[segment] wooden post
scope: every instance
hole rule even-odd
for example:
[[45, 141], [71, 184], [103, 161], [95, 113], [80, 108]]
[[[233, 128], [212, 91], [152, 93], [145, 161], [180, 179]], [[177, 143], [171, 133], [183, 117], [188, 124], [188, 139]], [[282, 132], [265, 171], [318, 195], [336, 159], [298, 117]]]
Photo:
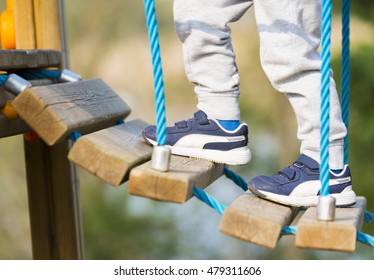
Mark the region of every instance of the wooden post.
[[34, 24], [33, 5], [33, 0], [14, 0], [14, 14], [16, 34], [16, 47], [19, 49], [36, 49], [35, 32]]
[[67, 160], [67, 155], [69, 148], [66, 142], [50, 147], [45, 144], [42, 140], [32, 141], [24, 141], [26, 164], [28, 192], [33, 255], [34, 259], [83, 259], [81, 225], [78, 183], [76, 179], [75, 171]]
[[[67, 158], [70, 146], [68, 140], [49, 148], [42, 140], [32, 141], [25, 140], [24, 143], [29, 201], [30, 221], [32, 239], [33, 255], [34, 259], [83, 259], [83, 244], [79, 197], [79, 186], [74, 168]], [[61, 19], [65, 15], [59, 15], [59, 6], [63, 0], [34, 0], [35, 26], [38, 49], [48, 49], [61, 50], [61, 46], [64, 45], [64, 38], [60, 38], [64, 32], [60, 32], [64, 26], [60, 26]], [[66, 56], [61, 66], [65, 68], [68, 63]], [[20, 44], [17, 48], [23, 48]]]
[[34, 10], [35, 20], [36, 38], [37, 48], [42, 49], [55, 49], [62, 50], [61, 36], [61, 32], [59, 12], [59, 0], [34, 0]]

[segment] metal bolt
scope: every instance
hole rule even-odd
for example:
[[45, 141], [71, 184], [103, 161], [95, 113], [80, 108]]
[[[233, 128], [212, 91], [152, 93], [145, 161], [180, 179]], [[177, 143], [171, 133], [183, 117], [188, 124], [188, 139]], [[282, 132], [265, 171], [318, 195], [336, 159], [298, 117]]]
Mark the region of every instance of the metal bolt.
[[61, 75], [59, 79], [59, 82], [75, 82], [81, 80], [82, 80], [81, 76], [78, 74], [72, 71], [67, 69], [63, 69], [61, 73]]
[[167, 147], [163, 146], [154, 146], [152, 156], [151, 167], [156, 170], [164, 172], [166, 172], [169, 170], [169, 166], [171, 153], [171, 149]]
[[15, 74], [10, 74], [7, 79], [4, 86], [7, 91], [16, 96], [18, 95], [26, 89], [32, 86], [31, 83], [26, 80]]
[[321, 221], [333, 221], [335, 218], [335, 208], [336, 200], [333, 196], [329, 195], [327, 196], [320, 196], [319, 199], [317, 209], [317, 219]]

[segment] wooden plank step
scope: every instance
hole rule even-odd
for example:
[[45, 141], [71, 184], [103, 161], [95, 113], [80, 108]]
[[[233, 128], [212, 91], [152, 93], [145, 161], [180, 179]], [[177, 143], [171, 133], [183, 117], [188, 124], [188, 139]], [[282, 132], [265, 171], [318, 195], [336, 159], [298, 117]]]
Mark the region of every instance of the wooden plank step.
[[298, 223], [296, 237], [296, 246], [302, 248], [343, 251], [351, 252], [355, 250], [356, 244], [357, 230], [361, 229], [363, 222], [366, 205], [366, 199], [363, 197], [358, 197], [356, 204], [350, 207], [344, 208], [336, 208], [335, 216], [335, 220], [331, 222], [318, 221], [316, 218], [316, 207], [311, 207], [303, 214]]
[[131, 111], [128, 105], [107, 85], [100, 79], [93, 79], [80, 81], [28, 88], [15, 98], [12, 104], [16, 111], [39, 136], [49, 145], [53, 145], [63, 140], [74, 130], [76, 130], [83, 134], [88, 133], [112, 126], [119, 120], [127, 116]]
[[0, 50], [0, 70], [5, 71], [10, 70], [34, 69], [38, 68], [59, 67], [61, 62], [61, 55], [59, 51], [53, 50]]
[[149, 198], [162, 201], [181, 203], [185, 202], [193, 196], [192, 189], [195, 186], [203, 189], [208, 186], [223, 174], [223, 165], [197, 159], [172, 155], [168, 172], [163, 172], [157, 171], [151, 168], [151, 162], [147, 162], [131, 170], [128, 190], [130, 194]]
[[270, 248], [274, 248], [276, 245], [283, 227], [289, 225], [297, 213], [297, 208], [289, 207], [271, 202], [257, 197], [248, 191], [240, 196], [231, 204], [227, 207], [222, 217], [219, 228], [224, 233], [243, 240], [259, 245]]
[[151, 158], [152, 151], [152, 147], [144, 141], [141, 133], [148, 124], [141, 120], [135, 120], [127, 123], [105, 129], [80, 137], [73, 146], [68, 156], [69, 160], [80, 166], [111, 185], [118, 186], [122, 183], [128, 180], [130, 170], [135, 166], [145, 162]]

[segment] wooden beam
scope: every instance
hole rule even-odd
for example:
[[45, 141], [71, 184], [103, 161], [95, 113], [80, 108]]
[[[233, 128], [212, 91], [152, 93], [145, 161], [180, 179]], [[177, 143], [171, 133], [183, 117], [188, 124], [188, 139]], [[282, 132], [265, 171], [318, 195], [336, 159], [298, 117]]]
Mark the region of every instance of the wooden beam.
[[167, 172], [160, 172], [151, 168], [151, 162], [147, 162], [131, 170], [128, 190], [130, 194], [149, 198], [157, 200], [181, 203], [185, 202], [193, 196], [192, 187], [195, 186], [203, 189], [208, 186], [223, 174], [223, 165], [201, 160], [171, 155], [170, 170]]
[[247, 191], [247, 192], [240, 196], [231, 204], [227, 207], [222, 217], [219, 228], [224, 233], [243, 240], [262, 246], [270, 248], [274, 248], [276, 245], [283, 227], [289, 225], [297, 213], [297, 209], [278, 204], [259, 198]]
[[34, 0], [35, 25], [36, 35], [37, 49], [43, 49], [60, 50], [62, 49], [61, 38], [61, 30], [59, 18], [59, 0]]
[[344, 251], [351, 252], [355, 250], [356, 246], [357, 230], [361, 229], [363, 222], [364, 214], [366, 206], [366, 199], [363, 197], [358, 197], [357, 203], [351, 207], [343, 208], [336, 208], [335, 216], [335, 220], [331, 222], [320, 221], [316, 219], [316, 207], [311, 207], [303, 214], [298, 223], [296, 237], [296, 246], [302, 248], [306, 248], [328, 250]]
[[4, 115], [0, 114], [0, 138], [3, 138], [20, 134], [27, 132], [31, 130], [28, 126], [22, 119], [12, 120], [8, 120]]
[[28, 124], [47, 144], [52, 145], [61, 141], [67, 137], [74, 129], [83, 134], [99, 130], [113, 125], [120, 119], [124, 118], [130, 113], [130, 109], [126, 103], [100, 79], [88, 80], [28, 88], [15, 98], [12, 104], [17, 112]]
[[140, 120], [135, 120], [130, 122], [105, 129], [80, 137], [73, 146], [69, 154], [69, 159], [96, 176], [114, 186], [118, 186], [122, 183], [128, 180], [129, 174], [132, 168], [145, 162], [151, 158], [152, 150], [151, 146], [144, 141], [141, 133], [148, 124]]
[[76, 184], [74, 176], [66, 176], [72, 172], [71, 166], [67, 160], [62, 160], [68, 152], [68, 147], [65, 142], [51, 147], [46, 146], [40, 139], [32, 142], [25, 140], [25, 157], [27, 169], [28, 196], [29, 202], [29, 210], [32, 240], [33, 254], [34, 259], [80, 259], [83, 257], [82, 238], [80, 231], [81, 222], [79, 204], [79, 192], [71, 192], [71, 186]]
[[47, 50], [0, 50], [0, 70], [4, 71], [11, 70], [35, 69], [39, 68], [58, 67], [61, 62], [61, 55], [59, 51]]
[[28, 50], [36, 48], [35, 27], [34, 22], [34, 17], [33, 0], [14, 0], [14, 19], [16, 43], [16, 47], [19, 49], [24, 49]]
[[[25, 151], [27, 180], [29, 199], [30, 224], [32, 235], [32, 245], [34, 259], [83, 259], [83, 244], [79, 194], [79, 184], [76, 175], [76, 171], [73, 165], [67, 159], [68, 152], [70, 148], [69, 141], [64, 141], [52, 147], [48, 146], [42, 141], [31, 142], [26, 140], [24, 141]], [[66, 16], [59, 11], [56, 6], [50, 14], [60, 14], [60, 19], [64, 20]], [[44, 45], [38, 44], [38, 48], [44, 49], [51, 48], [47, 38]], [[60, 29], [60, 26], [50, 26], [56, 22], [52, 19], [49, 24], [51, 29]], [[51, 38], [55, 43], [56, 48], [51, 49], [59, 49], [57, 45], [64, 43], [62, 38], [58, 43], [55, 39]], [[61, 63], [61, 67], [66, 68], [67, 62], [66, 57]]]

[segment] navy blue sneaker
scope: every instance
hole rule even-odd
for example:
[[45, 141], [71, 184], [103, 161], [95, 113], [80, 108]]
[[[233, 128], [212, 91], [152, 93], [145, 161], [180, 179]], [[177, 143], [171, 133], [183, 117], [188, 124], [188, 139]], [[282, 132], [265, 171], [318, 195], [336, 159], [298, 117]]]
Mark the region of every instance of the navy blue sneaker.
[[[242, 165], [246, 164], [250, 161], [251, 155], [249, 148], [247, 147], [248, 141], [248, 128], [246, 124], [241, 121], [235, 130], [227, 130], [215, 119], [208, 119], [206, 114], [202, 111], [199, 111], [194, 114], [194, 118], [175, 123], [175, 126], [167, 128], [167, 141], [166, 146], [170, 147], [172, 154], [185, 156], [202, 159], [218, 163], [233, 165]], [[148, 126], [143, 132], [143, 136], [146, 141], [153, 145], [157, 145], [156, 140], [156, 126]]]
[[[319, 165], [315, 160], [305, 155], [301, 155], [292, 165], [280, 171], [276, 174], [271, 176], [258, 176], [249, 181], [248, 186], [249, 190], [256, 195], [262, 198], [286, 205], [297, 206], [316, 206], [318, 203], [318, 199], [321, 187]], [[338, 174], [330, 171], [330, 178], [329, 182], [331, 195], [336, 198], [336, 205], [339, 206], [353, 205], [356, 201], [356, 196], [352, 188], [351, 175], [349, 166], [345, 165], [344, 169]]]

